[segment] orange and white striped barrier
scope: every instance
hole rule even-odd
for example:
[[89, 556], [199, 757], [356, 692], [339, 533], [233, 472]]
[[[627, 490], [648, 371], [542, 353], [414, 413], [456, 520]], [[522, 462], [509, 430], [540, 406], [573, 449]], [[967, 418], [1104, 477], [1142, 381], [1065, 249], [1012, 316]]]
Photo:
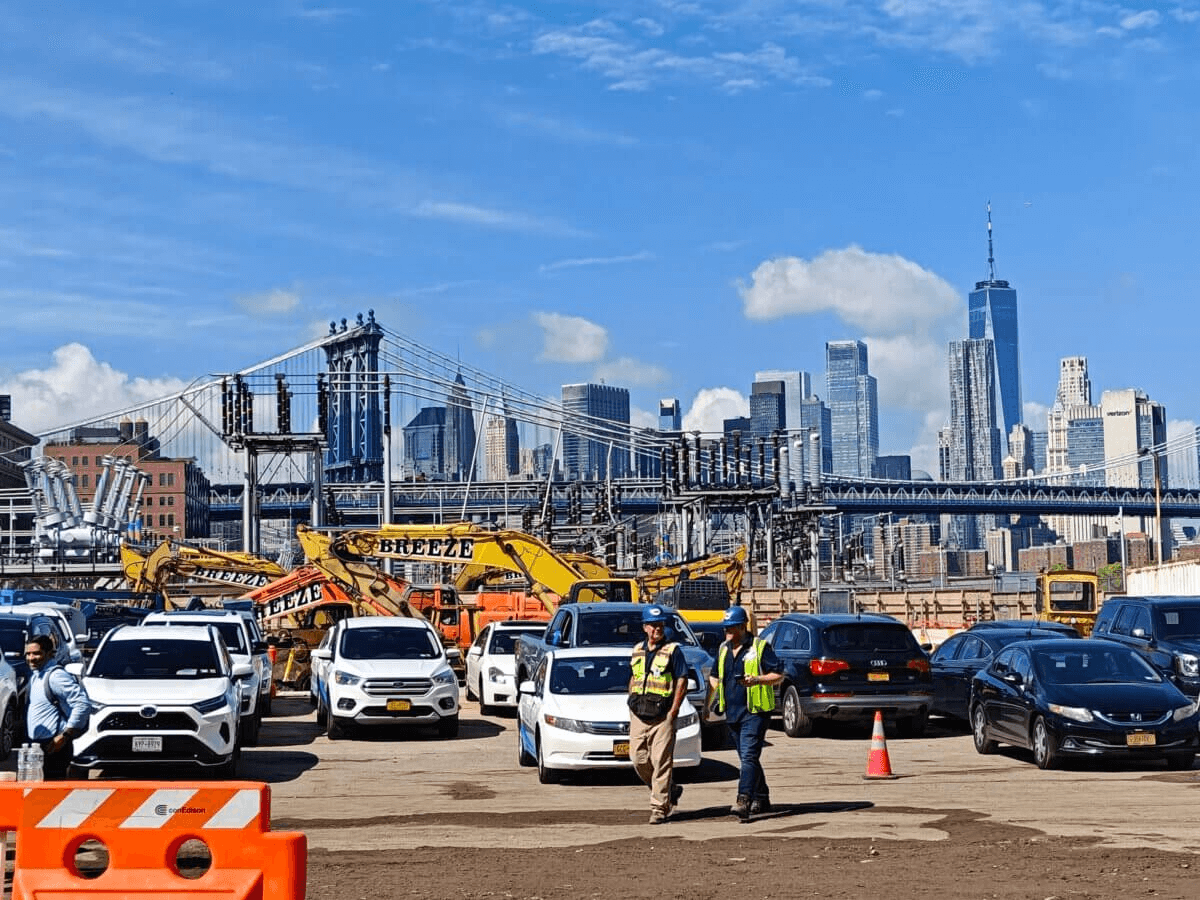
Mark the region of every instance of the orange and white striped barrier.
[[[177, 897], [241, 900], [302, 900], [306, 892], [307, 837], [299, 833], [270, 833], [269, 789], [265, 784], [230, 782], [201, 784], [114, 782], [111, 787], [99, 787], [97, 782], [0, 782], [0, 830], [17, 833], [11, 900], [66, 900], [104, 896], [141, 900]], [[185, 844], [195, 848], [200, 841], [212, 859], [207, 871], [194, 878], [182, 872], [178, 857]], [[98, 874], [81, 872], [75, 857], [84, 845], [107, 852], [107, 867]]]
[[892, 771], [885, 738], [883, 720], [881, 711], [876, 711], [874, 721], [870, 752], [864, 779], [872, 780], [891, 779], [899, 778]]

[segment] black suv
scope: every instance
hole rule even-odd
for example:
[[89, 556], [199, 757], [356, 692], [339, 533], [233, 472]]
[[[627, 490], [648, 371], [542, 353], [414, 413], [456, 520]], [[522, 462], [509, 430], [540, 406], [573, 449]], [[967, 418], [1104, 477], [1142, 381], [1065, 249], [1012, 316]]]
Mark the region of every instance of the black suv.
[[900, 735], [917, 736], [924, 732], [933, 699], [929, 660], [911, 632], [901, 621], [881, 614], [835, 615], [786, 614], [761, 630], [761, 637], [772, 645], [783, 666], [784, 680], [777, 687], [777, 704], [786, 734], [793, 737], [809, 736], [815, 719], [868, 722], [880, 710], [888, 720], [894, 719]]
[[1200, 696], [1200, 597], [1172, 596], [1141, 597], [1124, 596], [1107, 599], [1099, 613], [1092, 633], [1093, 637], [1122, 643], [1135, 649], [1185, 693], [1192, 697]]

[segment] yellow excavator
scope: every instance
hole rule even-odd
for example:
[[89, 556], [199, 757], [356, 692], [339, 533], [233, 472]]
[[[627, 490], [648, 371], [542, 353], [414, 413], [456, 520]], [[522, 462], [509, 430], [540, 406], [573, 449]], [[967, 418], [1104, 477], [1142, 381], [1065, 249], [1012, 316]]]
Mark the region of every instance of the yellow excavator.
[[120, 549], [123, 572], [131, 590], [141, 592], [157, 592], [163, 596], [167, 609], [183, 608], [193, 597], [210, 598], [239, 595], [250, 589], [262, 586], [285, 575], [286, 571], [275, 562], [246, 553], [216, 551], [168, 538], [146, 556], [124, 542]]

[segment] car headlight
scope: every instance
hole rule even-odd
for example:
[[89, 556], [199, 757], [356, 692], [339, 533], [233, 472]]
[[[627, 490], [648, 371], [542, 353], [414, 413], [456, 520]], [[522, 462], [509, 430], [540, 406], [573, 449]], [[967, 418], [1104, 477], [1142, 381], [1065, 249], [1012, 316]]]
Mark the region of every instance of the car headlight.
[[202, 714], [213, 712], [227, 705], [226, 696], [223, 694], [215, 697], [197, 702], [192, 704], [193, 708], [198, 712]]
[[1175, 659], [1176, 668], [1180, 676], [1194, 678], [1200, 676], [1200, 659], [1197, 655], [1186, 653], [1179, 653]]
[[1058, 715], [1071, 720], [1083, 723], [1089, 723], [1093, 721], [1093, 715], [1089, 709], [1081, 707], [1073, 707], [1056, 704], [1049, 704], [1048, 707], [1050, 711]]
[[580, 733], [586, 733], [587, 730], [584, 723], [578, 720], [549, 714], [545, 714], [543, 718], [546, 724], [550, 725], [565, 731]]
[[676, 730], [681, 730], [697, 724], [699, 720], [699, 717], [695, 712], [677, 717], [675, 725]]
[[1196, 713], [1200, 706], [1200, 697], [1197, 700], [1186, 706], [1179, 707], [1173, 710], [1173, 720], [1177, 722], [1185, 719]]
[[435, 685], [457, 685], [457, 676], [450, 669], [444, 669], [432, 675], [432, 679]]
[[334, 671], [334, 677], [335, 683], [339, 685], [352, 686], [359, 684], [363, 679], [359, 676], [353, 675], [349, 673], [341, 671]]
[[501, 682], [509, 677], [505, 672], [498, 668], [493, 666], [488, 669], [487, 675], [490, 682]]

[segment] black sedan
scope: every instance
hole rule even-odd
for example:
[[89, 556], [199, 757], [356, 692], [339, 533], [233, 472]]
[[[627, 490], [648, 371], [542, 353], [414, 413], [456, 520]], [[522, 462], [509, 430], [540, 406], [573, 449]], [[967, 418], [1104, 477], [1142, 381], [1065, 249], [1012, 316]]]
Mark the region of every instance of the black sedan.
[[1200, 742], [1200, 703], [1186, 696], [1132, 649], [1104, 641], [1062, 639], [1017, 642], [1002, 650], [988, 667], [975, 676], [972, 686], [970, 717], [975, 747], [980, 754], [994, 753], [999, 742], [1030, 749], [1039, 768], [1050, 769], [1067, 756], [1100, 757], [1119, 759], [1164, 758], [1171, 769], [1191, 768]]
[[[931, 654], [930, 663], [933, 688], [932, 712], [938, 715], [951, 717], [967, 723], [972, 680], [977, 672], [987, 667], [998, 652], [1013, 643], [1025, 640], [1061, 639], [1068, 636], [1058, 630], [1038, 627], [1027, 621], [1022, 627], [990, 622], [977, 624], [966, 631], [952, 635]], [[1070, 628], [1070, 634], [1078, 638], [1078, 633]]]

